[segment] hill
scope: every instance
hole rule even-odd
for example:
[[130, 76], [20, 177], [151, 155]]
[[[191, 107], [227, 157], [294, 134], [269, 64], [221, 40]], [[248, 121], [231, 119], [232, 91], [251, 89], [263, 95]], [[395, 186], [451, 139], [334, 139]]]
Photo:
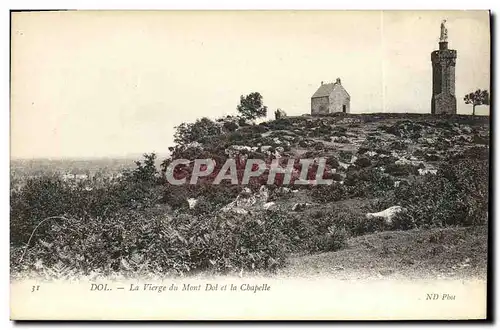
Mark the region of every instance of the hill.
[[[429, 270], [451, 255], [454, 264], [449, 266], [478, 270], [479, 274], [485, 271], [486, 245], [477, 246], [477, 240], [486, 240], [488, 223], [489, 155], [489, 117], [438, 116], [411, 114], [340, 115], [287, 117], [257, 125], [230, 116], [213, 121], [207, 118], [179, 126], [175, 136], [176, 145], [170, 148], [171, 156], [163, 161], [158, 169], [155, 155], [148, 155], [132, 170], [125, 171], [123, 177], [97, 184], [90, 178], [75, 185], [53, 177], [30, 179], [24, 188], [11, 193], [11, 264], [15, 273], [66, 267], [79, 274], [124, 272], [132, 274], [151, 273], [167, 276], [206, 273], [222, 274], [242, 271], [293, 274], [333, 273], [337, 262], [344, 268], [352, 264], [360, 271], [387, 267], [407, 269], [401, 272], [409, 276], [415, 268]], [[170, 173], [176, 178], [191, 180], [194, 159], [210, 159], [215, 161], [214, 172], [199, 178], [196, 184], [171, 185], [168, 179]], [[278, 158], [284, 167], [288, 160], [294, 160], [291, 185], [284, 184], [284, 175], [280, 174], [268, 185], [270, 163]], [[238, 181], [233, 185], [229, 179], [214, 185], [216, 175], [228, 159], [235, 159]], [[248, 159], [259, 159], [265, 163], [266, 170], [243, 185], [242, 180]], [[311, 184], [295, 185], [302, 170], [301, 159], [311, 159], [315, 161], [306, 172]], [[319, 158], [327, 160], [322, 176], [334, 182], [326, 185], [315, 182]], [[175, 159], [188, 159], [191, 163], [170, 167]], [[390, 216], [373, 214], [388, 209], [395, 210]], [[429, 241], [433, 250], [428, 253], [421, 246], [429, 247]], [[56, 215], [58, 220], [46, 220]]]

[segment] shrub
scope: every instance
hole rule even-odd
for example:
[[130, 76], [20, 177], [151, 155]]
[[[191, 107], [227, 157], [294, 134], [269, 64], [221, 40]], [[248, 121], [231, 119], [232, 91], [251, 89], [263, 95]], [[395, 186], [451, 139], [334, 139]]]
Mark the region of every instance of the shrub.
[[454, 157], [453, 156], [451, 160], [458, 161], [461, 159], [465, 159], [480, 160], [484, 161], [489, 159], [489, 148], [481, 147], [473, 146], [475, 147], [468, 148]]
[[324, 203], [336, 201], [339, 201], [346, 198], [347, 196], [344, 186], [340, 184], [334, 182], [333, 184], [329, 185], [318, 185], [311, 188], [311, 195], [313, 199], [318, 202]]
[[[42, 234], [38, 233], [24, 259], [26, 265], [32, 265], [37, 261], [47, 267], [53, 267], [60, 263], [86, 274], [92, 271], [106, 274], [117, 271], [125, 271], [136, 272], [140, 270], [165, 274], [183, 274], [194, 270], [213, 269], [221, 272], [243, 269], [263, 269], [272, 270], [284, 265], [290, 248], [289, 238], [284, 234], [285, 218], [277, 213], [268, 212], [249, 216], [234, 216], [226, 214], [215, 217], [199, 217], [191, 215], [181, 214], [171, 217], [162, 217], [144, 218], [140, 212], [127, 212], [119, 215], [105, 219], [84, 217], [67, 219], [64, 221], [47, 223], [47, 230]], [[10, 259], [14, 267], [19, 267], [18, 259]]]
[[394, 182], [391, 177], [372, 168], [365, 168], [358, 171], [354, 171], [348, 172], [344, 181], [348, 196], [353, 197], [372, 197], [384, 194], [393, 189]]
[[179, 145], [186, 145], [193, 142], [201, 142], [201, 140], [211, 136], [217, 136], [222, 133], [221, 128], [217, 123], [213, 121], [208, 118], [204, 117], [204, 118], [199, 119], [194, 123], [183, 123], [179, 126], [175, 127], [176, 131], [174, 135], [174, 142]]
[[337, 169], [340, 166], [338, 160], [332, 157], [328, 157], [326, 160], [326, 164], [331, 168], [333, 169]]
[[360, 148], [359, 146], [358, 153], [358, 154], [362, 155], [363, 154], [371, 150], [369, 149], [371, 148], [361, 146]]
[[440, 157], [436, 154], [434, 153], [424, 154], [424, 159], [427, 161], [439, 161], [440, 159]]
[[225, 121], [227, 122], [224, 122], [223, 127], [226, 131], [233, 132], [237, 130], [239, 126], [238, 125], [237, 123], [229, 121]]
[[156, 156], [155, 152], [150, 154], [143, 154], [144, 160], [142, 161], [135, 161], [136, 167], [134, 170], [126, 171], [124, 173], [126, 180], [137, 182], [146, 182], [153, 183], [158, 180], [159, 176], [159, 172], [156, 167]]
[[417, 227], [467, 226], [484, 224], [487, 220], [489, 179], [488, 174], [488, 163], [476, 160], [461, 160], [456, 163], [442, 165], [436, 176], [430, 175], [409, 185], [403, 185], [395, 190], [396, 201], [400, 205], [407, 208], [410, 221]]
[[346, 247], [348, 235], [347, 231], [343, 228], [339, 227], [335, 225], [330, 225], [325, 233], [312, 236], [308, 243], [308, 250], [311, 252], [321, 252], [336, 251]]
[[405, 212], [401, 212], [396, 215], [393, 219], [393, 221], [390, 227], [390, 229], [395, 230], [408, 230], [416, 228], [417, 224], [415, 223], [415, 219], [411, 216], [410, 216]]
[[36, 178], [29, 179], [19, 192], [11, 192], [11, 217], [10, 221], [11, 243], [17, 246], [25, 243], [33, 230], [40, 222], [46, 218], [56, 216], [76, 217], [85, 216], [100, 217], [109, 216], [123, 209], [144, 209], [158, 202], [158, 193], [151, 182], [146, 181], [122, 180], [117, 180], [100, 187], [95, 187], [90, 190], [86, 189], [92, 185], [92, 180], [87, 180], [75, 185], [70, 182], [66, 182], [55, 176], [44, 176]]
[[408, 148], [407, 144], [401, 141], [394, 141], [390, 144], [390, 148], [396, 150], [406, 150]]
[[396, 176], [400, 176], [417, 175], [418, 173], [418, 167], [411, 164], [390, 164], [386, 166], [386, 168], [385, 172], [392, 175]]
[[476, 134], [474, 134], [473, 137], [473, 143], [477, 144], [488, 145], [489, 145], [489, 136], [480, 135]]
[[361, 167], [369, 167], [371, 164], [371, 162], [369, 158], [365, 157], [360, 157], [355, 161], [355, 165]]
[[324, 144], [321, 142], [316, 142], [314, 145], [314, 149], [317, 150], [323, 150], [324, 148]]

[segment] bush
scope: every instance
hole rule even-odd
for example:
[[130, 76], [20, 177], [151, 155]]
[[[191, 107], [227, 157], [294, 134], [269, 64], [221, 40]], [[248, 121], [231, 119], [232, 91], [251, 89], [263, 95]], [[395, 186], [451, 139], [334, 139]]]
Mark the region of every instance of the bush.
[[418, 173], [418, 167], [411, 164], [390, 164], [386, 166], [386, 168], [385, 172], [394, 176], [402, 176], [417, 175]]
[[406, 150], [408, 148], [407, 144], [402, 141], [394, 141], [390, 144], [390, 148], [396, 150]]
[[308, 243], [308, 250], [311, 252], [321, 252], [336, 251], [341, 249], [347, 246], [347, 242], [348, 234], [346, 230], [335, 225], [330, 225], [327, 230], [327, 233], [320, 234], [312, 236]]
[[369, 167], [371, 164], [371, 162], [369, 158], [365, 157], [360, 157], [355, 161], [355, 165], [361, 167]]
[[440, 159], [440, 157], [436, 154], [434, 153], [424, 154], [424, 159], [427, 161], [439, 161]]
[[393, 179], [391, 177], [372, 168], [365, 168], [358, 171], [354, 171], [348, 172], [344, 181], [348, 196], [353, 197], [372, 197], [384, 194], [393, 189], [394, 183]]
[[449, 226], [467, 226], [484, 224], [487, 220], [488, 208], [488, 190], [489, 186], [488, 163], [476, 160], [461, 160], [456, 163], [442, 165], [436, 176], [428, 175], [410, 185], [403, 185], [395, 190], [395, 202], [408, 209], [409, 220], [414, 226], [427, 228]]
[[77, 184], [63, 181], [61, 178], [53, 176], [44, 176], [36, 178], [29, 179], [19, 192], [11, 192], [10, 240], [16, 246], [26, 243], [33, 229], [45, 218], [55, 216], [78, 217], [83, 216], [102, 217], [109, 216], [122, 209], [143, 209], [158, 202], [158, 193], [151, 182], [132, 181], [124, 180], [111, 182], [101, 187], [86, 189], [94, 183], [90, 180], [86, 180]]
[[329, 185], [318, 185], [311, 188], [311, 197], [316, 201], [322, 203], [326, 203], [330, 202], [339, 201], [347, 197], [346, 191], [343, 185], [334, 182], [333, 184]]
[[[221, 272], [243, 269], [262, 269], [273, 270], [285, 264], [290, 245], [287, 237], [283, 232], [285, 218], [276, 213], [264, 213], [251, 216], [234, 216], [226, 214], [215, 217], [199, 217], [191, 215], [180, 214], [173, 217], [156, 217], [147, 219], [137, 212], [129, 212], [105, 219], [81, 217], [58, 222], [47, 223], [47, 229], [43, 234], [37, 233], [37, 238], [31, 242], [31, 247], [24, 259], [27, 265], [33, 265], [37, 261], [47, 267], [53, 267], [62, 262], [64, 266], [76, 269], [85, 275], [92, 271], [107, 274], [117, 271], [127, 271], [131, 272], [144, 271], [164, 274], [183, 274], [194, 270], [213, 269]], [[19, 267], [17, 258], [10, 261], [15, 267]]]
[[204, 117], [204, 118], [199, 119], [194, 123], [183, 123], [179, 126], [175, 127], [176, 131], [174, 135], [174, 142], [179, 145], [186, 145], [193, 142], [200, 142], [208, 137], [217, 136], [222, 133], [221, 127], [217, 123], [213, 121], [208, 118]]
[[237, 130], [239, 126], [238, 125], [237, 123], [228, 121], [230, 122], [224, 122], [223, 127], [226, 131], [231, 132], [233, 132]]

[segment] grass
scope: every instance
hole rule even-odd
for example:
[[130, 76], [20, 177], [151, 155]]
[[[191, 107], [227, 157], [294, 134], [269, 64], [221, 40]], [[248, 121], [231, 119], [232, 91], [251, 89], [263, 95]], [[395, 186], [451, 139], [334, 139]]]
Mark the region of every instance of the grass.
[[290, 263], [277, 274], [281, 276], [305, 277], [328, 277], [334, 279], [345, 279], [389, 278], [402, 279], [448, 278], [474, 278], [485, 279], [487, 266], [488, 229], [486, 225], [476, 227], [444, 228], [427, 230], [423, 229], [415, 229], [407, 231], [387, 231], [360, 236], [349, 239], [345, 249], [335, 252], [327, 252], [314, 255], [296, 255], [290, 258]]

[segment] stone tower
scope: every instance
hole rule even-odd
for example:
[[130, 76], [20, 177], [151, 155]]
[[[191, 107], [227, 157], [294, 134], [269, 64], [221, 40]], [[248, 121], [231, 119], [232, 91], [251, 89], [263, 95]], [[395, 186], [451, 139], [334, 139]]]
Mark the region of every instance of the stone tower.
[[456, 106], [455, 85], [455, 67], [457, 55], [457, 50], [448, 49], [447, 35], [447, 31], [444, 20], [441, 24], [441, 31], [439, 45], [439, 50], [436, 50], [431, 53], [432, 69], [432, 80], [433, 86], [432, 90], [431, 111], [432, 114], [456, 114], [457, 104]]

